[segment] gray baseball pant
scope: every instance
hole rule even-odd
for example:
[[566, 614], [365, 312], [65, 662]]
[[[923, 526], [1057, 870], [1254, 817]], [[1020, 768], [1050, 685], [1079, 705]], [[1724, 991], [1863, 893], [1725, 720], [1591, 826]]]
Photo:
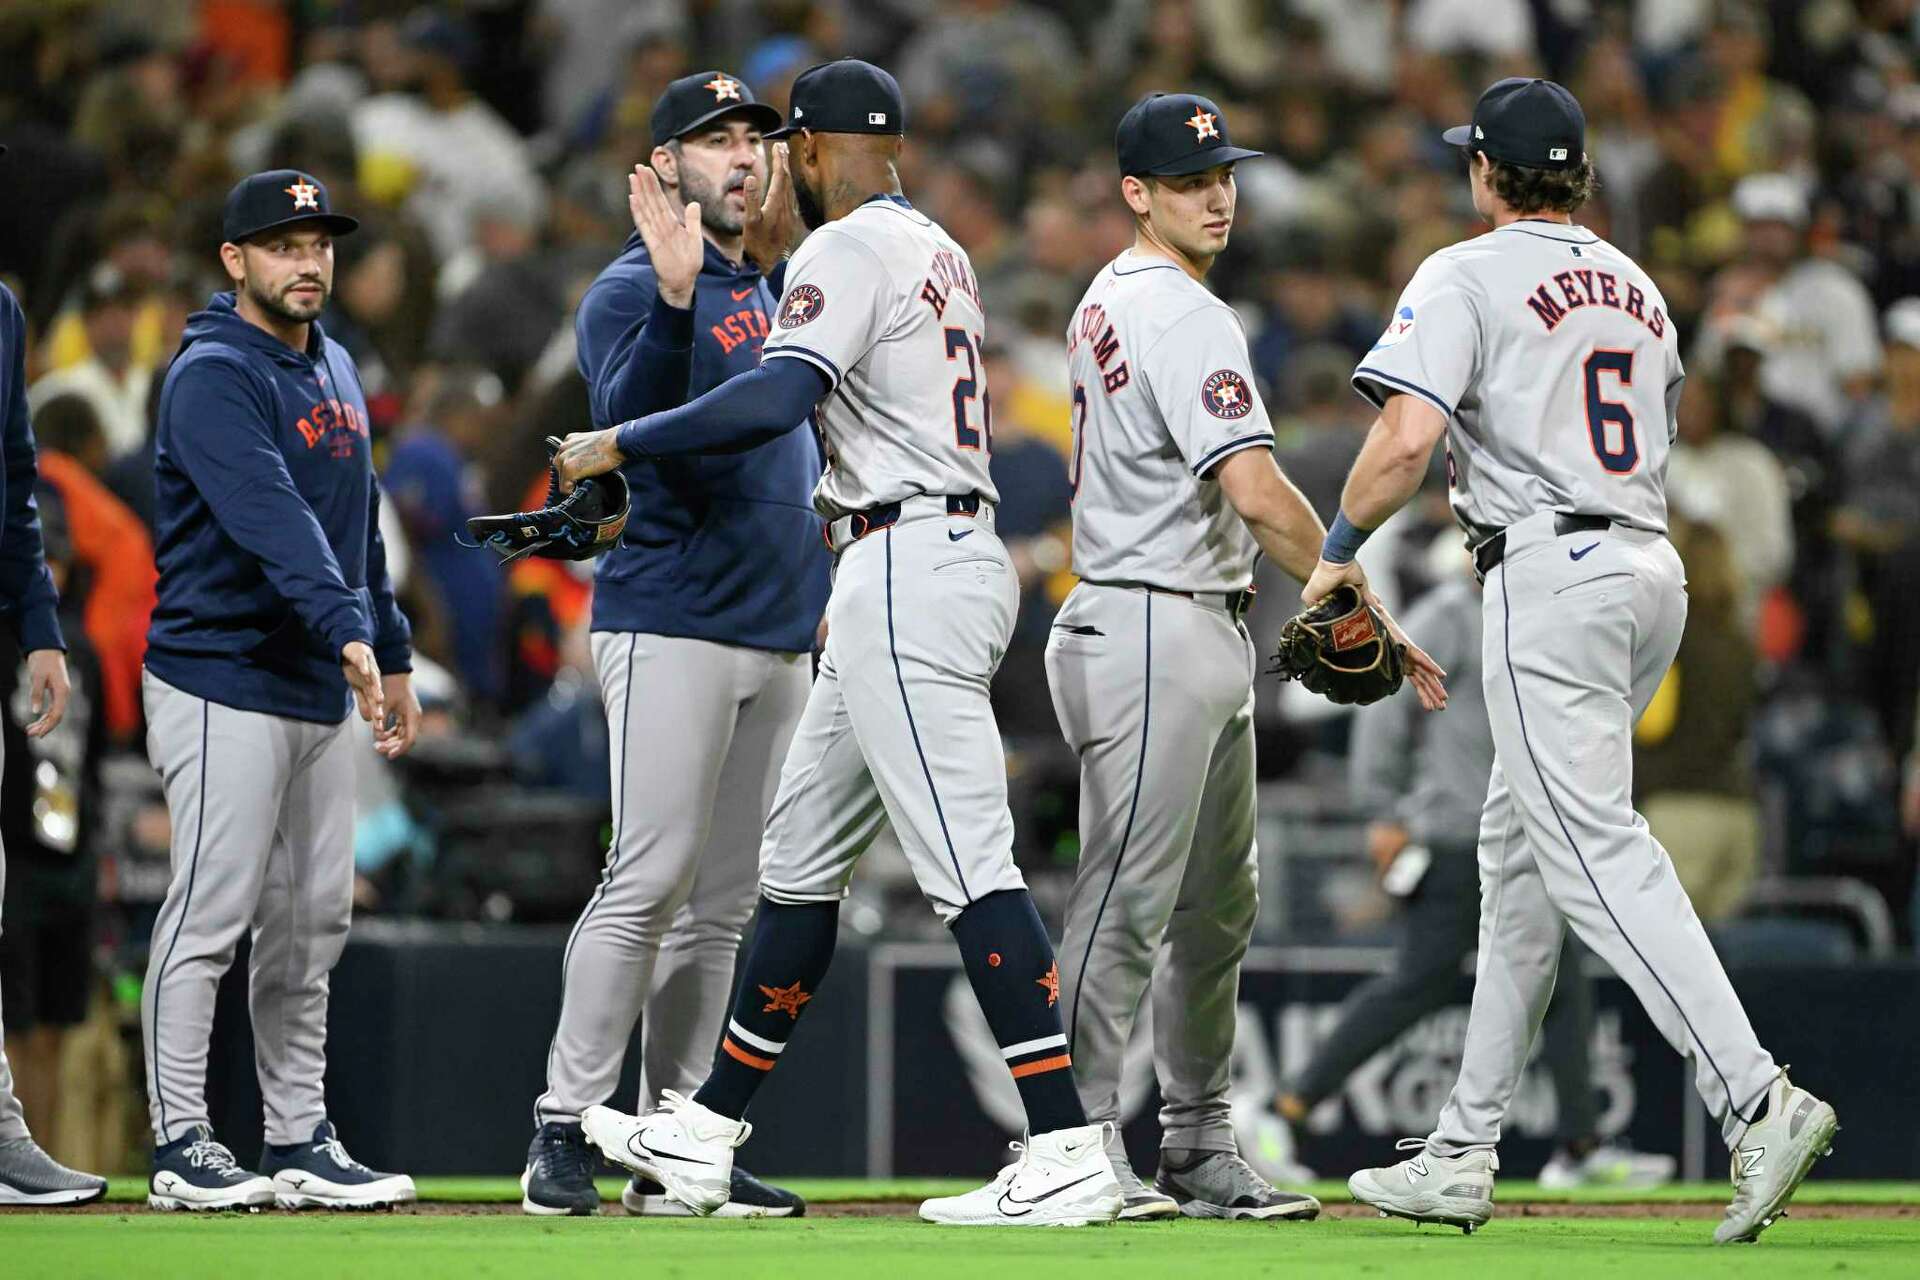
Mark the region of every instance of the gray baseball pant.
[[1054, 705], [1064, 736], [1081, 760], [1081, 850], [1059, 955], [1063, 1015], [1082, 1099], [1090, 1121], [1120, 1123], [1118, 1096], [1123, 1057], [1141, 1001], [1151, 984], [1156, 1072], [1162, 1096], [1162, 1146], [1175, 1149], [1235, 1150], [1228, 1098], [1240, 968], [1258, 911], [1252, 680], [1254, 655], [1249, 638], [1218, 594], [1185, 597], [1138, 588], [1081, 584], [1068, 596], [1056, 619], [1045, 656]]
[[[0, 1143], [30, 1137], [22, 1108], [15, 1094], [11, 1070], [4, 1052], [4, 1047], [0, 1045]], [[0, 901], [4, 901], [5, 875], [5, 844], [0, 841]], [[0, 766], [4, 765], [4, 743], [0, 741]]]
[[576, 1120], [587, 1106], [606, 1103], [614, 1093], [636, 1019], [644, 1012], [640, 1109], [668, 1088], [691, 1094], [706, 1075], [727, 1011], [737, 950], [756, 901], [760, 842], [781, 765], [809, 692], [809, 655], [774, 652], [690, 638], [597, 631], [591, 642], [611, 736], [615, 834], [599, 886], [574, 927], [563, 960], [561, 1013], [548, 1058], [548, 1088], [536, 1102], [536, 1122]]
[[146, 672], [142, 681], [150, 760], [161, 775], [172, 822], [171, 882], [155, 922], [142, 1005], [152, 1129], [160, 1145], [209, 1120], [204, 1091], [216, 992], [243, 932], [251, 930], [249, 1005], [268, 1144], [305, 1142], [326, 1115], [323, 1087], [329, 975], [344, 947], [353, 908], [354, 738], [346, 722], [322, 724], [240, 710], [191, 695]]
[[1631, 804], [1632, 731], [1676, 655], [1686, 616], [1684, 573], [1677, 553], [1663, 536], [1614, 526], [1607, 531], [1556, 535], [1550, 511], [1509, 527], [1504, 560], [1486, 578], [1483, 682], [1497, 751], [1477, 851], [1483, 893], [1476, 981], [1460, 1075], [1428, 1144], [1441, 1155], [1494, 1144], [1554, 988], [1564, 931], [1568, 926], [1632, 988], [1655, 1025], [1692, 1066], [1698, 1092], [1735, 1146], [1778, 1068], [1758, 1040], [1666, 853]]

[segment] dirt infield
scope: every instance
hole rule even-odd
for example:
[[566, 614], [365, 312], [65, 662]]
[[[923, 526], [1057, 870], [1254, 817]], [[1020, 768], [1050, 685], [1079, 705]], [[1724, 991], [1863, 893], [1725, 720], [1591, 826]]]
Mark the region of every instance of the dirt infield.
[[[1497, 1202], [1496, 1216], [1547, 1219], [1634, 1219], [1713, 1220], [1724, 1214], [1725, 1205], [1705, 1202], [1572, 1203], [1568, 1202]], [[1823, 1203], [1792, 1207], [1791, 1217], [1808, 1220], [1920, 1219], [1920, 1204]], [[918, 1205], [912, 1201], [835, 1201], [809, 1205], [808, 1219], [871, 1218], [912, 1218]], [[447, 1217], [485, 1217], [520, 1213], [517, 1202], [422, 1202], [392, 1211], [400, 1215]], [[148, 1216], [151, 1212], [142, 1204], [102, 1203], [74, 1209], [51, 1210], [0, 1205], [0, 1217], [34, 1213]], [[1325, 1217], [1340, 1220], [1376, 1217], [1372, 1208], [1352, 1202], [1333, 1202], [1325, 1204]], [[606, 1206], [602, 1216], [618, 1217], [624, 1214], [617, 1206]]]

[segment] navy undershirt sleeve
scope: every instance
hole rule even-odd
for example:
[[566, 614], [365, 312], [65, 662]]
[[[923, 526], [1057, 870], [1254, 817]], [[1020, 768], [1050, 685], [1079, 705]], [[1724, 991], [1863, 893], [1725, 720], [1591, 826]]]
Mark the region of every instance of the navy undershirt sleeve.
[[617, 430], [618, 448], [628, 458], [743, 452], [775, 439], [803, 423], [829, 388], [826, 375], [807, 361], [792, 358], [770, 360], [750, 372], [730, 379], [683, 406], [623, 423]]

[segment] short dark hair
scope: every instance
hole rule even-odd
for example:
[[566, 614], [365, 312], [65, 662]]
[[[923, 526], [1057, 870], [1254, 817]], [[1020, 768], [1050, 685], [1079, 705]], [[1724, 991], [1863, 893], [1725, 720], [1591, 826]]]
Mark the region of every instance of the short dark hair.
[[1516, 165], [1489, 158], [1488, 185], [1501, 202], [1518, 214], [1531, 214], [1545, 211], [1572, 213], [1589, 200], [1600, 187], [1597, 173], [1590, 159], [1583, 158], [1579, 167], [1565, 170], [1550, 170]]

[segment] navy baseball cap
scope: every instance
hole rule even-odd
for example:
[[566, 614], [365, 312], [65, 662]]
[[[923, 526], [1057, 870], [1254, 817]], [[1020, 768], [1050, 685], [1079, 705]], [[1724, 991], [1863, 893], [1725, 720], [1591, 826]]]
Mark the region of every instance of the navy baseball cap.
[[1149, 93], [1126, 112], [1117, 128], [1115, 141], [1118, 164], [1123, 175], [1175, 176], [1196, 173], [1215, 166], [1259, 156], [1264, 153], [1232, 145], [1223, 112], [1212, 100], [1195, 94], [1169, 94]]
[[327, 190], [315, 178], [298, 170], [286, 169], [261, 172], [241, 180], [231, 190], [224, 205], [222, 231], [225, 242], [238, 243], [269, 230], [297, 223], [316, 223], [334, 236], [349, 234], [359, 226], [357, 219], [331, 211]]
[[905, 131], [905, 102], [896, 78], [882, 68], [857, 59], [845, 58], [809, 68], [795, 79], [790, 96], [790, 114], [787, 124], [764, 135], [770, 138], [782, 138], [806, 128], [815, 132], [902, 135]]
[[749, 86], [742, 80], [725, 72], [716, 70], [693, 74], [673, 81], [655, 103], [650, 122], [653, 144], [658, 147], [670, 140], [681, 137], [723, 116], [737, 115], [760, 128], [763, 134], [782, 125], [782, 116], [771, 106], [758, 102]]
[[1576, 169], [1584, 160], [1584, 113], [1574, 96], [1564, 87], [1550, 80], [1513, 77], [1500, 80], [1482, 94], [1475, 107], [1472, 123], [1447, 130], [1442, 136], [1446, 143], [1485, 153], [1493, 159], [1518, 166], [1550, 170]]

